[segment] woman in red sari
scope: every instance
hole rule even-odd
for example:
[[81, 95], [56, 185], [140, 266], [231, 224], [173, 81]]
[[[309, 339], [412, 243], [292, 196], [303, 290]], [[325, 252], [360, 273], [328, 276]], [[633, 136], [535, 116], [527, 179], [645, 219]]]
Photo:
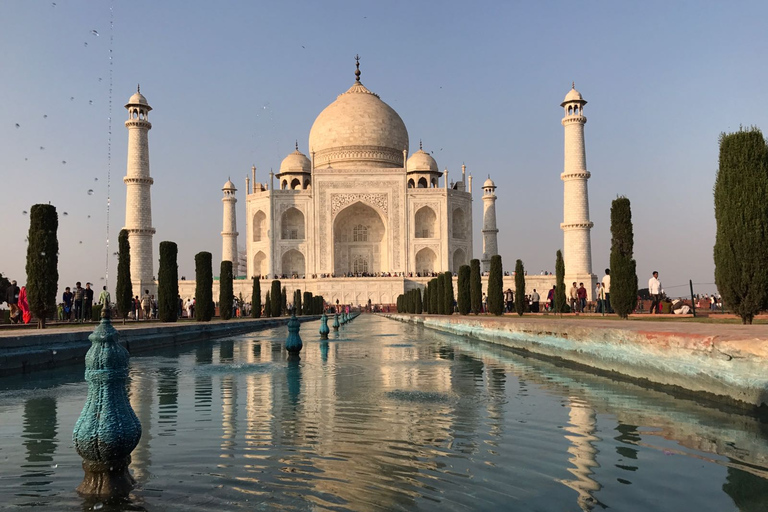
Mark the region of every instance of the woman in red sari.
[[22, 314], [23, 323], [28, 324], [30, 321], [32, 316], [28, 306], [26, 287], [22, 285], [19, 295], [17, 304]]

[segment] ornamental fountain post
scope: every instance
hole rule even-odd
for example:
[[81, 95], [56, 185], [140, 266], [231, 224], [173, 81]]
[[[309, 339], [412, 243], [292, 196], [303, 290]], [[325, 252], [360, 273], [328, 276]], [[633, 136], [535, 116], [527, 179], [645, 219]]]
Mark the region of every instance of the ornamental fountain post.
[[324, 310], [321, 317], [321, 324], [319, 330], [320, 335], [322, 340], [327, 340], [330, 330], [328, 324], [328, 318]]
[[300, 323], [297, 318], [294, 311], [287, 324], [289, 333], [285, 345], [286, 350], [289, 352], [289, 359], [300, 359], [299, 354], [303, 346], [301, 338], [299, 334], [300, 327]]
[[338, 331], [340, 326], [339, 320], [339, 316], [338, 312], [335, 312], [334, 315], [334, 320], [332, 326], [334, 331]]
[[101, 498], [123, 497], [129, 494], [135, 483], [128, 469], [131, 459], [130, 455], [137, 445], [141, 436], [141, 425], [128, 399], [126, 387], [129, 353], [118, 342], [118, 333], [111, 324], [109, 308], [103, 308], [100, 323], [89, 337], [92, 344], [85, 357], [86, 368], [85, 378], [88, 383], [88, 393], [85, 404], [73, 432], [73, 443], [77, 452], [83, 459], [84, 479], [76, 490], [82, 495]]

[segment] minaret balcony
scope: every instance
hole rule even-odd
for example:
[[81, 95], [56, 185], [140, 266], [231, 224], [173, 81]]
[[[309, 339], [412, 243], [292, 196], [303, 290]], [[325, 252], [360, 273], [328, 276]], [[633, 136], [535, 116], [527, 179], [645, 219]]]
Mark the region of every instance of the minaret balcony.
[[143, 184], [152, 185], [154, 182], [153, 178], [149, 177], [132, 177], [126, 176], [123, 180], [125, 184]]

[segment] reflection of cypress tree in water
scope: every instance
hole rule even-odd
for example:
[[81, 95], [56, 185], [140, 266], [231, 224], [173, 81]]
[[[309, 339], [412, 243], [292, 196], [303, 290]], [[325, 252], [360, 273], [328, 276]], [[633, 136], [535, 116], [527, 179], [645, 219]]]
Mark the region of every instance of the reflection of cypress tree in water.
[[567, 470], [577, 478], [572, 480], [562, 480], [561, 483], [578, 492], [577, 503], [581, 510], [586, 511], [592, 510], [596, 505], [606, 508], [592, 494], [600, 490], [603, 486], [591, 478], [594, 472], [591, 468], [600, 467], [596, 460], [598, 451], [592, 443], [601, 440], [593, 434], [596, 429], [596, 413], [590, 405], [578, 398], [570, 397], [569, 425], [565, 430], [571, 434], [564, 437], [572, 444], [567, 451], [573, 456], [568, 459], [575, 467]]
[[252, 348], [252, 352], [254, 360], [254, 361], [259, 362], [261, 361], [261, 352], [262, 348], [260, 342], [253, 342]]
[[211, 376], [203, 371], [199, 371], [201, 365], [210, 365], [213, 361], [213, 348], [212, 344], [207, 343], [197, 348], [196, 353], [196, 361], [198, 369], [195, 375], [195, 401], [194, 408], [196, 413], [195, 418], [195, 422], [204, 422], [211, 421], [212, 395], [212, 380]]
[[220, 363], [232, 363], [234, 358], [234, 340], [222, 340], [220, 343], [220, 352], [219, 357]]
[[487, 408], [488, 412], [488, 416], [491, 421], [489, 435], [495, 437], [499, 437], [503, 434], [504, 414], [503, 405], [506, 399], [505, 394], [506, 372], [505, 368], [489, 368], [488, 375], [488, 387], [490, 394], [490, 400]]
[[154, 396], [154, 379], [147, 374], [136, 371], [131, 371], [129, 386], [129, 401], [142, 427], [142, 434], [138, 444], [131, 455], [131, 463], [130, 468], [136, 481], [140, 484], [146, 483], [151, 477], [151, 451], [150, 447], [152, 438], [152, 404]]
[[159, 368], [158, 389], [158, 425], [161, 429], [159, 436], [173, 436], [176, 430], [178, 407], [178, 368], [168, 367]]
[[235, 377], [231, 375], [222, 377], [221, 386], [222, 412], [222, 427], [223, 433], [221, 447], [222, 452], [221, 457], [234, 458], [234, 451], [236, 446], [237, 426], [237, 381]]
[[[633, 425], [628, 425], [619, 423], [615, 429], [621, 434], [613, 439], [624, 444], [616, 447], [616, 451], [622, 458], [636, 460], [638, 451], [633, 446], [642, 439], [637, 432], [637, 426]], [[616, 467], [628, 471], [636, 471], [639, 467], [632, 465], [620, 464], [616, 464]]]
[[[723, 491], [731, 497], [738, 508], [738, 512], [765, 512], [768, 508], [768, 479], [756, 475], [749, 472], [731, 467], [728, 467], [726, 481], [723, 485]], [[731, 463], [739, 465], [739, 461], [729, 459]]]
[[483, 371], [484, 365], [482, 361], [464, 354], [459, 353], [452, 356], [455, 362], [451, 367], [451, 390], [461, 397], [454, 409], [454, 450], [469, 454], [477, 450], [476, 432], [480, 418], [479, 408], [481, 401], [476, 396], [479, 391], [479, 386], [483, 386]]
[[44, 486], [50, 485], [53, 481], [49, 478], [53, 473], [51, 465], [57, 445], [57, 408], [56, 399], [49, 397], [28, 399], [24, 406], [24, 431], [22, 435], [27, 454], [26, 459], [28, 463], [22, 466], [27, 469], [21, 477], [35, 479], [27, 481], [22, 485], [40, 487], [37, 491], [41, 492], [46, 490]]

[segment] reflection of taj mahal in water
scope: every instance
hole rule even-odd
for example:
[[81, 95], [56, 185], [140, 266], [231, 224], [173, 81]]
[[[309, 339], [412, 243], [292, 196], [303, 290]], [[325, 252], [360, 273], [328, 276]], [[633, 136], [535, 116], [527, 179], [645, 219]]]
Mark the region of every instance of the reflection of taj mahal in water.
[[[320, 113], [310, 130], [307, 156], [296, 146], [265, 183], [257, 181], [256, 167], [245, 181], [246, 217], [244, 234], [237, 231], [235, 186], [230, 180], [223, 186], [223, 260], [232, 261], [238, 277], [282, 278], [289, 292], [297, 288], [322, 295], [331, 302], [392, 304], [402, 292], [425, 283], [434, 272], [456, 271], [473, 258], [472, 179], [462, 164], [460, 175], [450, 182], [448, 170], [440, 171], [434, 158], [421, 148], [409, 156], [409, 134], [399, 114], [361, 83], [359, 65], [353, 85]], [[125, 125], [129, 130], [126, 227], [130, 234], [134, 288], [153, 287], [152, 229], [147, 131], [151, 128], [147, 115], [151, 107], [138, 91], [126, 106], [131, 116]], [[583, 126], [587, 119], [579, 112], [585, 102], [574, 88], [564, 101], [566, 135], [565, 196], [565, 246], [566, 274], [592, 284], [589, 216], [586, 183], [589, 177], [584, 156]], [[498, 253], [495, 205], [495, 184], [488, 178], [483, 185], [483, 253], [480, 258], [484, 272], [488, 270], [491, 257]], [[238, 268], [237, 239], [245, 235], [247, 268]], [[250, 297], [251, 279], [235, 281], [235, 293]], [[532, 285], [544, 291], [555, 278], [531, 276]], [[194, 281], [180, 281], [180, 293], [185, 297], [194, 295]]]

